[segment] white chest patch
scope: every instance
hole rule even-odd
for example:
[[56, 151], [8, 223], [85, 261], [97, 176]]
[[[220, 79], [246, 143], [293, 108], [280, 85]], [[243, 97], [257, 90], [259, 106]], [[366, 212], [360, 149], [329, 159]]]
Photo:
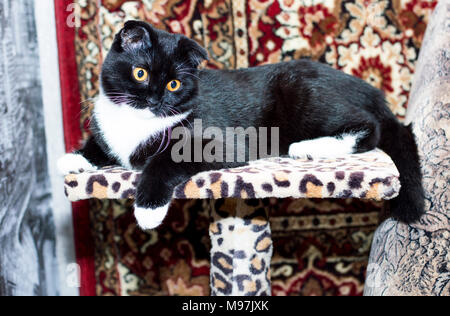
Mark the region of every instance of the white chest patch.
[[94, 106], [94, 115], [104, 139], [111, 150], [111, 154], [117, 158], [124, 167], [131, 168], [129, 158], [135, 152], [139, 145], [187, 118], [190, 113], [164, 118], [158, 117], [148, 110], [138, 109], [133, 108], [125, 104], [119, 105], [112, 103], [102, 92]]

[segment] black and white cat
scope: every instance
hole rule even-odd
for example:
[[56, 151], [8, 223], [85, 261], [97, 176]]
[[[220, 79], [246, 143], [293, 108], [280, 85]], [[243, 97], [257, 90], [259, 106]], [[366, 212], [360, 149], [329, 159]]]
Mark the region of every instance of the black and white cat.
[[391, 213], [395, 218], [408, 223], [418, 221], [424, 210], [424, 195], [421, 182], [421, 173], [416, 144], [411, 130], [401, 125], [387, 106], [382, 92], [361, 80], [316, 62], [301, 60], [240, 70], [197, 70], [200, 63], [207, 59], [207, 52], [195, 42], [179, 34], [171, 34], [156, 29], [144, 22], [130, 21], [116, 36], [102, 69], [100, 95], [95, 105], [91, 128], [93, 135], [81, 150], [61, 158], [57, 165], [63, 174], [115, 164], [144, 171], [136, 192], [135, 215], [140, 226], [145, 229], [151, 229], [160, 225], [166, 216], [174, 188], [199, 172], [241, 166], [240, 162], [187, 162], [175, 163], [171, 157], [173, 141], [167, 142], [171, 131], [178, 126], [190, 126], [195, 119], [201, 119], [204, 127], [213, 126], [224, 130], [228, 127], [280, 127], [279, 147], [280, 155], [324, 157], [366, 152], [378, 147], [391, 156], [400, 171], [402, 188], [399, 197], [391, 201]]

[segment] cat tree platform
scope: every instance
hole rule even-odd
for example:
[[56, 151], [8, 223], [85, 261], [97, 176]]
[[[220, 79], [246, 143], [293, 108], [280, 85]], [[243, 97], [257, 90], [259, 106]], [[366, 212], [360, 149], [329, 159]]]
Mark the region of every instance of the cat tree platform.
[[[174, 199], [237, 199], [220, 210], [212, 209], [210, 231], [212, 244], [211, 257], [211, 289], [213, 295], [249, 295], [253, 296], [270, 295], [270, 265], [272, 253], [271, 233], [268, 215], [253, 208], [245, 207], [245, 203], [241, 203], [242, 199], [287, 198], [350, 198], [380, 200], [388, 200], [398, 196], [400, 189], [399, 172], [389, 156], [380, 150], [375, 150], [364, 154], [349, 155], [341, 158], [310, 160], [306, 159], [274, 158], [253, 162], [244, 167], [233, 169], [200, 173], [185, 183], [177, 187], [174, 193]], [[95, 171], [67, 175], [65, 181], [65, 192], [70, 201], [76, 201], [95, 198], [100, 199], [132, 199], [135, 195], [140, 173], [115, 167]]]

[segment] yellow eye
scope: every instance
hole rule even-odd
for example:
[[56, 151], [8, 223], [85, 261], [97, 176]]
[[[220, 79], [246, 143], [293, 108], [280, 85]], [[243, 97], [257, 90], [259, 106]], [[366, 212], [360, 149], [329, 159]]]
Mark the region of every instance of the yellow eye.
[[135, 80], [139, 82], [145, 82], [148, 78], [148, 74], [147, 70], [146, 70], [142, 68], [135, 68], [133, 71], [133, 75]]
[[167, 88], [169, 91], [174, 92], [179, 90], [181, 86], [181, 82], [178, 80], [173, 80], [168, 83]]

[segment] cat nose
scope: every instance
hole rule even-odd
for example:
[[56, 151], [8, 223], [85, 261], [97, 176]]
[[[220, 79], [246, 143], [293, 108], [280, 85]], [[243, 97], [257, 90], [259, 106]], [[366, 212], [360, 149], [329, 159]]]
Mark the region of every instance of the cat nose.
[[154, 97], [149, 97], [151, 98], [147, 98], [148, 105], [149, 104], [151, 107], [155, 107], [160, 103], [158, 99]]

